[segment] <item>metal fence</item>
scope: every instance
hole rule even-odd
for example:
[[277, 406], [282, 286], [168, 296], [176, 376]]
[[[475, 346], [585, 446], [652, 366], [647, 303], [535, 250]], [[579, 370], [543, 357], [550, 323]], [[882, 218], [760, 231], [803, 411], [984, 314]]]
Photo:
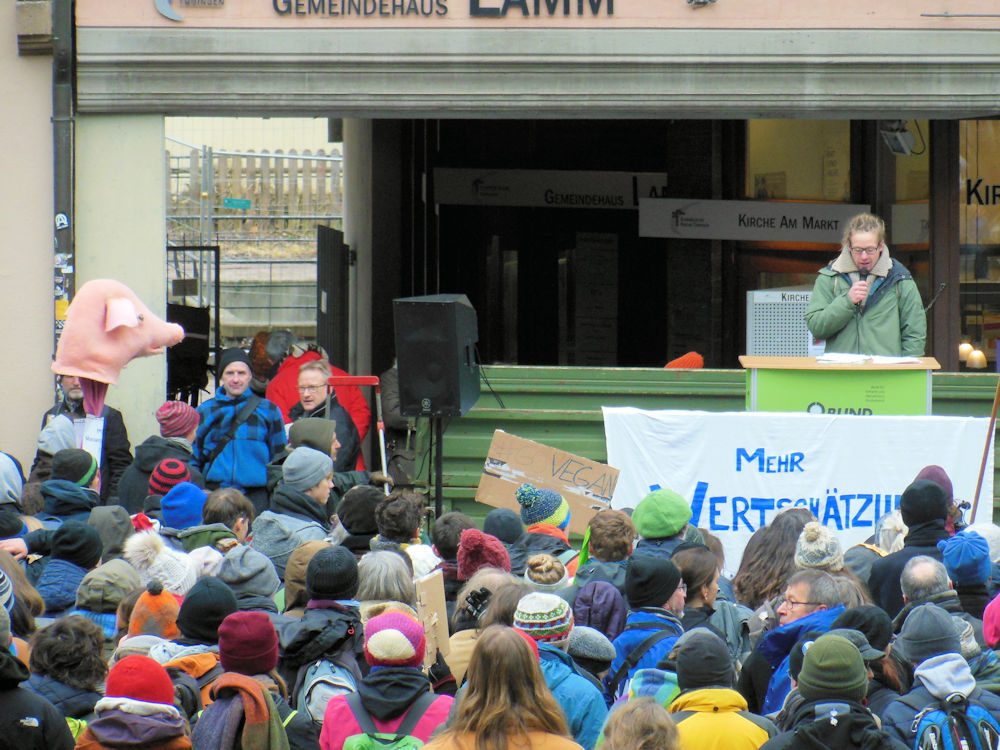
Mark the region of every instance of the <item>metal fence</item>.
[[[239, 152], [197, 146], [168, 137], [166, 156], [167, 186], [166, 203], [168, 246], [217, 245], [221, 248], [219, 283], [221, 290], [220, 326], [226, 344], [246, 340], [263, 328], [289, 328], [308, 341], [315, 338], [316, 274], [316, 226], [322, 224], [339, 228], [342, 223], [342, 157], [339, 151], [281, 151]], [[195, 282], [184, 289], [205, 306], [214, 298], [212, 269], [197, 265], [183, 272]], [[168, 269], [168, 280], [175, 273]]]

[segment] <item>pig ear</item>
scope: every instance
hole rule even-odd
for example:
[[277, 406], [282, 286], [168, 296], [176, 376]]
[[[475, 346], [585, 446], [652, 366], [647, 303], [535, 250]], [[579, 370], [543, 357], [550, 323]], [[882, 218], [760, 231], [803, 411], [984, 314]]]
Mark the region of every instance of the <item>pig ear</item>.
[[111, 331], [121, 326], [138, 327], [139, 323], [138, 315], [134, 304], [130, 299], [123, 297], [114, 297], [106, 300], [105, 323], [105, 331]]

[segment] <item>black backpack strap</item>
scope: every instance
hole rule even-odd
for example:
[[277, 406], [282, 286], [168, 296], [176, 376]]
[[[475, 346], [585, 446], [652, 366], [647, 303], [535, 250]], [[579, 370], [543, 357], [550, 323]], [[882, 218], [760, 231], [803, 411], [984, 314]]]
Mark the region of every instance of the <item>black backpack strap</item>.
[[356, 693], [350, 693], [346, 695], [346, 702], [348, 707], [358, 722], [362, 731], [367, 734], [376, 734], [378, 731], [371, 716], [363, 706], [360, 696]]
[[[397, 740], [412, 734], [414, 728], [437, 697], [428, 690], [421, 695], [407, 710], [402, 721], [394, 732]], [[369, 712], [364, 707], [360, 695], [356, 693], [351, 693], [346, 696], [346, 703], [358, 722], [361, 729], [364, 733], [372, 735], [379, 733]]]
[[410, 707], [407, 711], [403, 720], [396, 731], [397, 737], [404, 737], [408, 735], [412, 735], [414, 728], [427, 710], [435, 700], [436, 696], [428, 690], [421, 695]]
[[609, 692], [612, 697], [616, 694], [619, 684], [649, 650], [659, 642], [675, 634], [673, 630], [662, 625], [658, 630], [643, 640], [626, 656], [623, 662], [609, 681]]
[[255, 394], [252, 394], [247, 401], [234, 417], [229, 428], [223, 437], [218, 442], [210, 455], [202, 464], [202, 468], [207, 472], [211, 466], [221, 453], [234, 438], [239, 427], [249, 419], [251, 415], [256, 409], [263, 399]]

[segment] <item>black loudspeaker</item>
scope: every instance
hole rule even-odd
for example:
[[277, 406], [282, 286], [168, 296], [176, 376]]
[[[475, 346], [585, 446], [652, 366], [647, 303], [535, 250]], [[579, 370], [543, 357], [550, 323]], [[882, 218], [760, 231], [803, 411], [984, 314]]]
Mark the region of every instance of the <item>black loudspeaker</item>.
[[441, 294], [426, 296], [394, 299], [395, 344], [398, 365], [401, 414], [408, 416], [462, 416], [474, 405], [480, 394], [479, 370], [475, 355], [478, 332], [476, 312], [464, 294]]

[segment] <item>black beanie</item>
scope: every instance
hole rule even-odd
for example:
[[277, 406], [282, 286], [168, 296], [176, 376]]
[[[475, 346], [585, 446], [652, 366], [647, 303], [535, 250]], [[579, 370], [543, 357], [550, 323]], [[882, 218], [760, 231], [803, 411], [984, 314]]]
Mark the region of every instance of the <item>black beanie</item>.
[[0, 540], [23, 536], [27, 531], [26, 527], [20, 516], [16, 512], [12, 512], [8, 510], [0, 510]]
[[831, 623], [831, 630], [844, 628], [857, 630], [864, 634], [870, 645], [880, 651], [885, 651], [893, 634], [893, 624], [887, 613], [879, 606], [867, 605], [846, 610]]
[[176, 620], [178, 627], [185, 638], [205, 644], [218, 644], [218, 628], [227, 616], [238, 610], [237, 600], [230, 587], [216, 577], [206, 577], [200, 579], [189, 591], [185, 597]]
[[219, 357], [217, 372], [220, 378], [227, 366], [235, 362], [242, 362], [252, 370], [250, 359], [247, 353], [243, 349], [236, 347], [223, 350]]
[[494, 536], [506, 544], [512, 544], [522, 537], [526, 530], [519, 514], [507, 508], [496, 508], [488, 513], [484, 519], [483, 528], [484, 533]]
[[681, 579], [681, 572], [669, 559], [656, 555], [645, 554], [633, 555], [629, 559], [626, 572], [625, 588], [628, 604], [633, 609], [641, 607], [662, 607], [676, 591]]
[[51, 534], [51, 558], [56, 559], [61, 559], [72, 563], [86, 570], [94, 568], [100, 561], [103, 551], [103, 546], [99, 535], [96, 529], [86, 523], [71, 520], [65, 522]]
[[717, 635], [706, 628], [700, 627], [688, 631], [676, 643], [676, 670], [678, 686], [682, 691], [713, 686], [731, 688], [735, 674], [731, 657], [726, 643]]
[[356, 559], [353, 554], [342, 546], [331, 546], [319, 550], [308, 563], [306, 574], [306, 591], [309, 599], [326, 600], [340, 600], [351, 599], [356, 595], [358, 588], [358, 568]]
[[337, 507], [337, 516], [344, 528], [352, 535], [376, 534], [375, 508], [386, 496], [382, 490], [370, 485], [358, 485], [349, 490], [343, 497]]
[[915, 481], [908, 486], [901, 495], [900, 508], [903, 523], [910, 526], [935, 520], [945, 520], [948, 515], [948, 501], [946, 492], [937, 483], [930, 480], [923, 479]]
[[80, 486], [85, 486], [89, 485], [98, 469], [96, 459], [85, 450], [77, 448], [70, 448], [57, 451], [52, 460], [51, 469], [51, 478], [69, 481]]

